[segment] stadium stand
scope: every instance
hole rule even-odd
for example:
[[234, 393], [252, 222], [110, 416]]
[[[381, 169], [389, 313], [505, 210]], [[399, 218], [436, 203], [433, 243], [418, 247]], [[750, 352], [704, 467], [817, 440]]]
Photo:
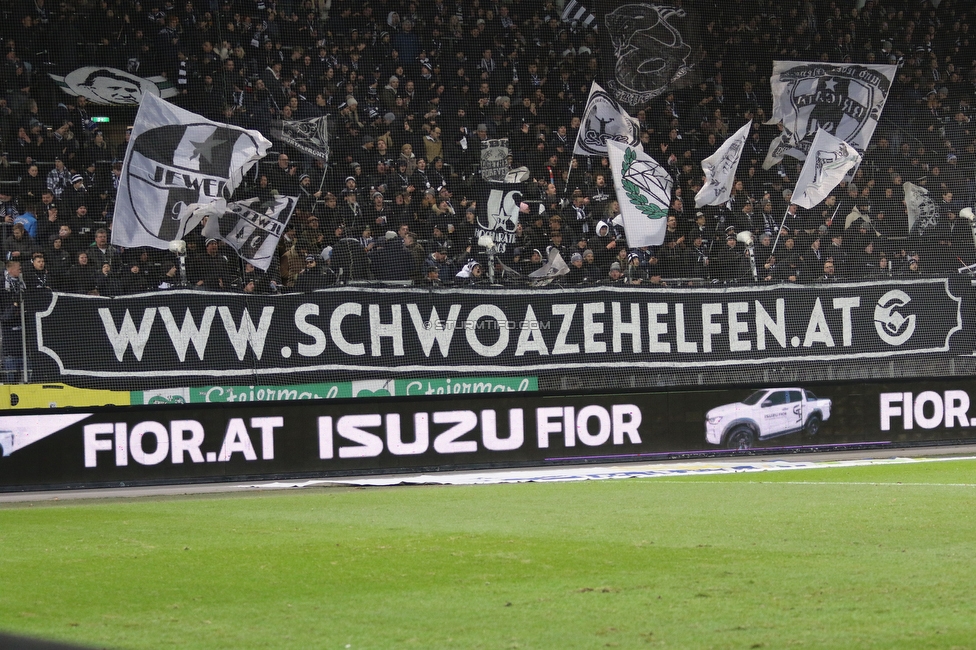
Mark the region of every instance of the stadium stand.
[[[638, 113], [642, 140], [677, 181], [665, 244], [628, 250], [624, 231], [612, 225], [620, 210], [604, 158], [574, 155], [573, 147], [598, 57], [594, 25], [561, 21], [561, 8], [550, 2], [238, 1], [51, 3], [28, 1], [7, 6], [3, 22], [4, 57], [0, 111], [0, 195], [5, 256], [24, 260], [43, 252], [47, 268], [28, 279], [51, 289], [115, 295], [174, 285], [165, 275], [175, 261], [166, 250], [105, 250], [94, 233], [111, 226], [125, 138], [116, 125], [111, 132], [90, 119], [99, 109], [55, 88], [48, 73], [66, 74], [80, 62], [165, 77], [179, 90], [171, 101], [208, 118], [256, 129], [273, 139], [273, 119], [330, 116], [331, 158], [327, 167], [279, 142], [237, 192], [236, 199], [290, 194], [301, 199], [271, 269], [248, 271], [224, 250], [226, 282], [202, 286], [272, 292], [353, 280], [409, 280], [423, 284], [443, 249], [450, 270], [485, 256], [464, 216], [477, 197], [478, 139], [508, 137], [513, 165], [529, 168], [532, 182], [525, 198], [544, 206], [544, 220], [520, 227], [516, 242], [496, 261], [522, 273], [538, 268], [531, 251], [545, 253], [561, 229], [560, 251], [595, 251], [594, 261], [557, 284], [703, 282], [809, 282], [951, 273], [976, 261], [970, 227], [958, 219], [959, 210], [973, 203], [976, 135], [971, 127], [976, 56], [966, 3], [873, 2], [858, 10], [844, 3], [780, 2], [686, 3], [700, 11], [703, 54], [696, 85], [663, 94]], [[777, 127], [762, 124], [772, 109], [769, 82], [773, 59], [900, 65], [884, 114], [854, 180], [837, 188], [833, 200], [791, 218], [774, 256], [765, 233], [773, 240], [800, 163], [790, 158], [766, 171], [760, 166]], [[702, 184], [700, 161], [751, 118], [755, 122], [730, 204], [696, 210], [689, 199]], [[906, 180], [927, 188], [938, 203], [940, 226], [923, 237], [911, 237], [900, 186]], [[214, 273], [199, 229], [188, 237], [191, 285]], [[753, 279], [742, 243], [726, 239], [743, 229], [755, 233], [757, 274]], [[610, 223], [616, 250], [608, 256], [596, 230], [599, 221]], [[75, 250], [94, 246], [101, 251], [98, 263], [79, 264]], [[37, 223], [19, 239], [12, 223], [24, 213]], [[844, 219], [854, 207], [871, 219], [845, 229]], [[437, 283], [452, 284], [456, 278], [442, 266]], [[307, 270], [302, 262], [310, 254], [323, 262]], [[614, 261], [623, 267], [619, 280], [609, 277]], [[97, 281], [107, 258], [111, 278]]]

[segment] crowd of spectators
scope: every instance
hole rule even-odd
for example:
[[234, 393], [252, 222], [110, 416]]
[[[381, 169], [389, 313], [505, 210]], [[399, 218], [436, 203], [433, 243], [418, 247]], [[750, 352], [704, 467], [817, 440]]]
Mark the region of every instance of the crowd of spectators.
[[[812, 282], [950, 273], [976, 261], [973, 231], [958, 212], [974, 203], [976, 44], [970, 25], [976, 9], [966, 1], [867, 0], [861, 9], [846, 1], [773, 0], [684, 1], [701, 19], [702, 56], [690, 85], [665, 93], [637, 113], [644, 149], [669, 169], [676, 183], [663, 246], [628, 248], [607, 159], [572, 155], [581, 115], [605, 45], [591, 26], [560, 21], [561, 4], [547, 0], [26, 0], [10, 3], [0, 27], [4, 54], [0, 98], [0, 221], [5, 221], [3, 252], [9, 262], [19, 262], [26, 287], [113, 296], [181, 285], [179, 261], [166, 251], [112, 247], [111, 223], [128, 134], [110, 142], [91, 119], [93, 106], [56, 88], [48, 75], [88, 64], [166, 77], [179, 91], [172, 101], [203, 116], [271, 134], [273, 120], [330, 116], [331, 154], [328, 164], [278, 143], [239, 190], [236, 198], [298, 196], [298, 205], [267, 273], [241, 261], [230, 248], [195, 231], [188, 236], [187, 282], [203, 289], [255, 292], [308, 291], [351, 280], [405, 281], [426, 286], [519, 283], [558, 250], [571, 270], [557, 284], [683, 285], [710, 282]], [[772, 104], [769, 81], [773, 60], [898, 64], [898, 71], [881, 122], [854, 179], [812, 210], [799, 209], [788, 201], [801, 164], [789, 158], [767, 171], [760, 167], [778, 127], [764, 125]], [[490, 259], [476, 241], [476, 213], [484, 188], [478, 172], [482, 141], [509, 138], [511, 165], [528, 169], [516, 242]], [[753, 125], [729, 205], [694, 209], [694, 196], [702, 181], [701, 161], [751, 118]], [[910, 233], [901, 184], [909, 180], [926, 188], [938, 206], [939, 225], [923, 234]], [[844, 227], [854, 207], [867, 218]]]

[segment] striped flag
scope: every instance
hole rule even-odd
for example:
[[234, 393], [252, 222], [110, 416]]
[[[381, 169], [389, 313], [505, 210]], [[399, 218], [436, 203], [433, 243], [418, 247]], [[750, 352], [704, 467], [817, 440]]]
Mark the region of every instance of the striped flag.
[[569, 23], [582, 22], [582, 24], [588, 27], [596, 20], [596, 16], [575, 0], [567, 0], [562, 15], [562, 22]]
[[203, 236], [207, 238], [217, 238], [236, 250], [239, 256], [256, 267], [266, 271], [270, 265], [280, 238], [288, 223], [297, 202], [297, 197], [276, 196], [264, 203], [258, 198], [228, 203], [224, 214], [216, 218], [210, 217], [203, 228]]
[[186, 232], [194, 228], [212, 207], [229, 198], [248, 172], [273, 144], [257, 132], [214, 122], [170, 104], [152, 95], [146, 95], [136, 117], [119, 184], [112, 233], [112, 243], [124, 247], [147, 246], [166, 250], [172, 240], [182, 239]]

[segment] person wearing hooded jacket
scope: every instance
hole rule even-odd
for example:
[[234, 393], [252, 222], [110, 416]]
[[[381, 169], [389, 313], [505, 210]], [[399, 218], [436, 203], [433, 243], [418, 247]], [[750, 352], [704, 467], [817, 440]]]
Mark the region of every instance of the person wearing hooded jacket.
[[487, 279], [484, 275], [483, 269], [480, 263], [476, 260], [469, 260], [461, 270], [455, 275], [455, 286], [478, 286], [487, 284]]
[[607, 272], [611, 263], [617, 258], [617, 241], [608, 223], [604, 221], [599, 221], [596, 226], [596, 235], [589, 242], [590, 246], [594, 253], [596, 264], [600, 267], [601, 271]]

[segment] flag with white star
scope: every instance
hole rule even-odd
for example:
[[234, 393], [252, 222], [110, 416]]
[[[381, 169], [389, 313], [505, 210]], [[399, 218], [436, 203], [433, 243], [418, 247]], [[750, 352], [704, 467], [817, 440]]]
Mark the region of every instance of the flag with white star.
[[765, 124], [780, 124], [782, 129], [781, 135], [773, 140], [763, 165], [766, 170], [779, 163], [787, 155], [803, 162], [806, 158], [819, 129], [851, 145], [860, 155], [866, 150], [880, 118], [897, 71], [897, 65], [840, 64], [813, 62], [775, 61], [771, 81], [773, 100], [772, 114]]
[[206, 213], [223, 212], [223, 207], [248, 172], [267, 152], [272, 143], [257, 132], [211, 121], [152, 96], [145, 96], [137, 114], [119, 185], [112, 231], [112, 243], [124, 247], [145, 246], [167, 249], [171, 241], [181, 239], [200, 222]]

